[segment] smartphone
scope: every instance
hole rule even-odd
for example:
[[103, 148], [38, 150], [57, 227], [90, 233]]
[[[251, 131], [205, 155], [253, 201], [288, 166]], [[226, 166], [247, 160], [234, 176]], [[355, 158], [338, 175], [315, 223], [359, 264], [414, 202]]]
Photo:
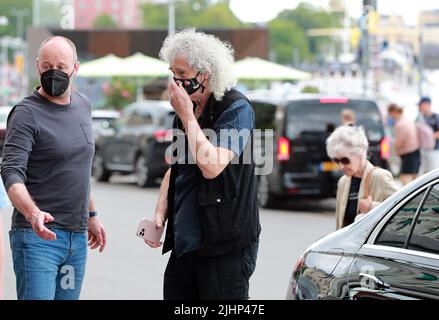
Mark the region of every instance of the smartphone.
[[137, 231], [136, 235], [145, 240], [147, 240], [155, 242], [160, 242], [164, 229], [164, 227], [158, 228], [156, 226], [155, 222], [152, 221], [144, 218], [140, 221]]

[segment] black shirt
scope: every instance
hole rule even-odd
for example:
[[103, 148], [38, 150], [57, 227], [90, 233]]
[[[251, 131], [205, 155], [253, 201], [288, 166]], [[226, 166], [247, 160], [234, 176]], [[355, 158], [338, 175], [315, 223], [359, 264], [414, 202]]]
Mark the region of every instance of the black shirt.
[[[200, 217], [203, 213], [203, 211], [199, 204], [199, 187], [202, 179], [202, 175], [189, 148], [188, 143], [186, 135], [183, 139], [176, 140], [185, 143], [184, 147], [185, 153], [177, 155], [178, 163], [177, 175], [175, 180], [174, 223], [175, 251], [177, 257], [200, 248], [202, 225]], [[240, 156], [247, 142], [249, 136], [244, 134], [245, 138], [239, 141], [222, 137], [219, 130], [234, 129], [241, 133], [241, 129], [248, 129], [248, 134], [253, 127], [253, 113], [250, 105], [245, 99], [239, 99], [232, 104], [221, 116], [215, 124], [213, 129], [217, 134], [217, 141], [212, 141], [213, 145], [231, 150]], [[199, 120], [200, 124], [206, 116], [206, 109], [205, 108]], [[183, 150], [182, 146], [177, 150]]]
[[357, 214], [358, 200], [358, 194], [362, 178], [352, 177], [351, 182], [349, 194], [349, 198], [347, 204], [344, 219], [344, 227], [353, 223]]
[[[54, 218], [54, 222], [47, 225], [53, 227], [75, 232], [87, 231], [91, 168], [94, 151], [94, 142], [91, 121], [91, 105], [88, 99], [76, 92], [71, 93], [71, 103], [67, 105], [59, 105], [51, 102], [42, 96], [35, 90], [30, 96], [25, 98], [15, 106], [8, 123], [3, 153], [3, 160], [1, 168], [1, 173], [6, 189], [16, 183], [23, 183], [40, 210], [50, 213]], [[32, 227], [15, 208], [12, 218], [12, 228]]]

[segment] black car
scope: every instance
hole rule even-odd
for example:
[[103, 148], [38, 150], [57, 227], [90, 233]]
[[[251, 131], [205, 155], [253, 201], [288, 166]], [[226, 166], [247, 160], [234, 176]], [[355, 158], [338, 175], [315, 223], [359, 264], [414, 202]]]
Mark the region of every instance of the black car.
[[95, 142], [96, 150], [93, 162], [93, 167], [92, 174], [99, 181], [108, 181], [112, 173], [130, 174], [135, 173], [137, 184], [142, 187], [154, 185], [156, 178], [162, 178], [169, 166], [165, 153], [172, 140], [166, 137], [167, 130], [172, 128], [172, 122], [175, 114], [168, 101], [145, 100], [141, 102], [137, 102], [127, 106], [124, 110], [120, 119], [116, 120], [110, 128], [111, 132], [104, 135], [100, 135]]
[[96, 141], [102, 135], [112, 134], [114, 125], [113, 125], [116, 120], [120, 118], [120, 112], [113, 110], [94, 110], [92, 113], [92, 118], [93, 134]]
[[341, 175], [336, 165], [328, 157], [326, 151], [326, 139], [335, 128], [340, 125], [341, 113], [343, 109], [350, 109], [354, 111], [356, 116], [356, 124], [364, 127], [370, 144], [369, 151], [369, 158], [372, 163], [387, 169], [387, 160], [389, 156], [389, 146], [388, 139], [385, 135], [384, 126], [381, 115], [377, 105], [374, 101], [358, 98], [336, 97], [325, 97], [314, 95], [299, 95], [289, 96], [273, 95], [260, 93], [247, 93], [255, 112], [255, 128], [260, 129], [274, 129], [273, 168], [272, 173], [259, 175], [259, 199], [261, 207], [272, 207], [277, 205], [281, 199], [294, 197], [323, 198], [335, 197], [337, 182]]
[[287, 299], [375, 299], [379, 300], [396, 299], [439, 299], [439, 169], [422, 176], [403, 188], [371, 211], [362, 219], [321, 239], [309, 247], [296, 263], [289, 283]]

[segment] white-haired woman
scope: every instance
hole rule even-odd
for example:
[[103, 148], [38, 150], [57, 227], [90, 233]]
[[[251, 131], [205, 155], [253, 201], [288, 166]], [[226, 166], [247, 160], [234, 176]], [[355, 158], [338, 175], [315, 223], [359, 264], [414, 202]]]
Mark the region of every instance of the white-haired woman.
[[[164, 299], [248, 299], [249, 279], [255, 268], [260, 228], [254, 164], [242, 160], [247, 153], [242, 151], [249, 143], [254, 121], [253, 109], [245, 96], [232, 88], [237, 83], [233, 71], [233, 51], [230, 45], [213, 36], [187, 29], [167, 37], [160, 52], [160, 57], [169, 63], [174, 79], [170, 83], [168, 89], [171, 104], [178, 116], [173, 126], [184, 131], [177, 139], [177, 163], [173, 163], [163, 180], [155, 212], [156, 226], [162, 227], [167, 218], [168, 224], [163, 251], [172, 251], [164, 274]], [[203, 129], [211, 129], [217, 134], [215, 139], [210, 132], [208, 140]], [[157, 249], [162, 243], [146, 241], [149, 246]], [[178, 144], [181, 139], [188, 148], [179, 149]], [[232, 139], [233, 133], [238, 133], [239, 139]], [[229, 163], [235, 156], [238, 162]], [[232, 130], [232, 135], [222, 134]]]
[[368, 212], [374, 207], [394, 193], [397, 189], [392, 174], [388, 171], [378, 167], [374, 167], [367, 159], [368, 142], [363, 128], [350, 126], [341, 126], [334, 131], [328, 138], [326, 142], [327, 152], [329, 157], [338, 164], [344, 175], [339, 179], [336, 200], [336, 228], [337, 230], [354, 222], [355, 219]]

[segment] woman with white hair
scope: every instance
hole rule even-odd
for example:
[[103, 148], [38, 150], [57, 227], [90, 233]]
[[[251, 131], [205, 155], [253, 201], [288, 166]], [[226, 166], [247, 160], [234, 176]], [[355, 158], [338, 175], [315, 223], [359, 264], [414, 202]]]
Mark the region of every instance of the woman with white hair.
[[[260, 228], [257, 198], [257, 181], [255, 175], [253, 159], [244, 158], [251, 145], [251, 132], [254, 126], [254, 113], [249, 101], [243, 94], [231, 88], [237, 83], [233, 71], [234, 58], [231, 46], [215, 37], [192, 29], [187, 29], [167, 37], [160, 52], [160, 57], [169, 63], [174, 77], [168, 87], [171, 104], [177, 116], [173, 127], [177, 129], [176, 152], [173, 163], [163, 180], [155, 212], [156, 227], [162, 227], [167, 219], [167, 226], [163, 252], [172, 251], [164, 274], [164, 299], [248, 299], [249, 279], [255, 268]], [[145, 241], [150, 247], [157, 248], [161, 243]], [[177, 146], [183, 140], [185, 148]], [[210, 129], [208, 140], [205, 129]], [[212, 130], [217, 137], [211, 137]]]
[[330, 135], [326, 141], [327, 152], [329, 157], [338, 164], [344, 175], [339, 179], [336, 200], [336, 228], [337, 230], [354, 222], [359, 217], [368, 212], [395, 192], [397, 188], [394, 182], [392, 174], [388, 171], [378, 167], [374, 167], [367, 159], [368, 142], [363, 128], [350, 126], [341, 126]]

